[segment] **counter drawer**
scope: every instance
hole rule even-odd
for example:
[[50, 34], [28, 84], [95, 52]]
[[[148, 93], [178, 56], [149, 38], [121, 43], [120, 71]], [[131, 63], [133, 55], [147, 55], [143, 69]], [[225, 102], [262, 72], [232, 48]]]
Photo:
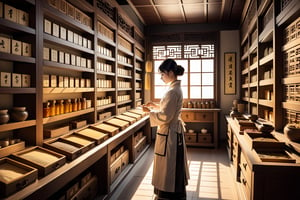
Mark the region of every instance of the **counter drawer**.
[[242, 172], [240, 175], [240, 179], [242, 191], [244, 194], [246, 200], [250, 200], [251, 198], [251, 190], [249, 185], [252, 183], [248, 182], [246, 178]]
[[194, 120], [204, 122], [213, 122], [213, 113], [209, 112], [195, 112], [194, 115]]
[[121, 168], [122, 162], [120, 157], [119, 157], [111, 164], [110, 168], [111, 178], [111, 183], [113, 183], [117, 177], [121, 174]]
[[245, 157], [243, 153], [241, 153], [240, 160], [240, 166], [241, 170], [244, 175], [245, 178], [249, 184], [251, 183], [251, 179], [252, 171], [250, 168], [250, 166]]
[[197, 134], [195, 133], [184, 133], [184, 135], [186, 143], [196, 143], [197, 139]]
[[194, 112], [182, 112], [181, 117], [183, 121], [188, 122], [193, 122], [194, 120]]

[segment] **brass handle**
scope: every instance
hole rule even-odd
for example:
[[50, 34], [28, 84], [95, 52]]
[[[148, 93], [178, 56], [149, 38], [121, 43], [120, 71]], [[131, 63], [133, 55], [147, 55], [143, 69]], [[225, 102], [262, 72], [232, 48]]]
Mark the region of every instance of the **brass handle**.
[[207, 115], [203, 114], [203, 118], [206, 118], [206, 116]]

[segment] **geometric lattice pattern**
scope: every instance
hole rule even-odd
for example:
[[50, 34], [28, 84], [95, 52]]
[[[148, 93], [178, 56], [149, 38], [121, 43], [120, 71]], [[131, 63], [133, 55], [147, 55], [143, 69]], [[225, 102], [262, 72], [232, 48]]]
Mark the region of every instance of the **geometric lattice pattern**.
[[154, 46], [153, 49], [153, 59], [157, 60], [170, 58], [175, 59], [181, 59], [182, 52], [180, 51], [182, 50], [181, 45], [168, 45], [164, 46]]
[[191, 58], [189, 59], [196, 58], [214, 58], [214, 46], [213, 44], [209, 44], [207, 45], [184, 45], [184, 58]]
[[214, 52], [214, 46], [213, 44], [199, 45], [195, 44], [197, 45], [184, 45], [182, 50], [182, 45], [170, 45], [154, 46], [153, 49], [153, 59], [158, 60], [170, 58], [175, 59], [179, 59], [184, 58], [193, 59], [214, 58], [215, 53]]

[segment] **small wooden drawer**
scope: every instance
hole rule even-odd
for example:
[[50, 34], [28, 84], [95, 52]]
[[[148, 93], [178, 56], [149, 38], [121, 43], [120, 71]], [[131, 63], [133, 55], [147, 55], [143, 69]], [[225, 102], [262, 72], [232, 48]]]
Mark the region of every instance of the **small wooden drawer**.
[[64, 126], [62, 127], [50, 129], [45, 129], [44, 131], [44, 135], [46, 138], [50, 138], [59, 136], [69, 132], [70, 131], [69, 126]]
[[133, 145], [139, 144], [137, 143], [142, 139], [143, 135], [143, 132], [136, 132], [134, 135], [134, 140]]
[[71, 198], [71, 200], [86, 199], [94, 199], [97, 194], [98, 190], [98, 180], [96, 176], [93, 176], [85, 185], [81, 187], [77, 193]]
[[72, 121], [71, 124], [72, 129], [76, 129], [81, 128], [87, 125], [87, 120], [83, 120], [79, 121]]
[[194, 115], [194, 120], [204, 122], [213, 122], [213, 113], [211, 112], [195, 112]]
[[118, 127], [111, 125], [102, 123], [100, 124], [91, 126], [97, 130], [102, 131], [105, 133], [109, 134], [110, 138], [111, 137], [117, 134], [118, 132], [119, 134], [119, 127]]
[[129, 162], [129, 152], [130, 151], [126, 150], [120, 155], [121, 159], [121, 171], [123, 171], [125, 169]]
[[194, 112], [182, 112], [181, 116], [182, 120], [186, 122], [190, 122], [194, 121]]
[[243, 173], [241, 173], [240, 176], [241, 187], [243, 192], [246, 199], [246, 200], [250, 200], [251, 194], [251, 190], [249, 185], [252, 183], [248, 182]]
[[212, 139], [211, 134], [200, 134], [199, 132], [198, 137], [198, 143], [211, 143], [212, 141]]
[[131, 124], [132, 124], [137, 121], [136, 118], [131, 117], [124, 115], [117, 115], [116, 118], [126, 121], [130, 122], [128, 123]]
[[134, 113], [128, 111], [121, 114], [123, 115], [135, 118], [137, 120], [141, 119], [142, 117], [142, 115]]
[[126, 129], [129, 125], [129, 123], [130, 122], [126, 121], [120, 119], [114, 118], [112, 118], [104, 122], [105, 123], [118, 127], [122, 130]]
[[195, 133], [184, 133], [184, 135], [186, 143], [196, 143], [197, 141], [197, 134]]
[[108, 135], [107, 134], [95, 129], [91, 126], [88, 128], [86, 128], [76, 132], [77, 134], [82, 135], [91, 139], [95, 140], [97, 144], [101, 144], [103, 142], [107, 139], [108, 139]]
[[134, 156], [135, 154], [134, 159], [136, 159], [138, 157], [145, 147], [146, 145], [146, 136], [143, 136], [139, 141], [134, 147]]
[[120, 157], [118, 158], [112, 163], [110, 167], [111, 179], [111, 183], [113, 183], [117, 177], [121, 174], [121, 168], [122, 162]]
[[39, 178], [47, 175], [64, 165], [66, 162], [66, 156], [63, 155], [39, 146], [35, 146], [16, 153], [12, 154], [13, 158], [23, 163], [31, 166], [38, 169]]
[[9, 158], [2, 158], [4, 159], [0, 159], [0, 195], [3, 196], [8, 196], [24, 188], [35, 181], [37, 179], [38, 175], [38, 171], [37, 169], [17, 161], [13, 160]]
[[244, 176], [248, 183], [251, 183], [252, 171], [250, 167], [251, 167], [247, 161], [243, 153], [241, 151], [240, 162], [240, 166], [241, 170], [244, 175]]
[[112, 113], [111, 115], [111, 112], [107, 112], [99, 114], [99, 120], [103, 120], [107, 118], [111, 117]]
[[84, 153], [89, 150], [88, 147], [82, 145], [71, 141], [65, 140], [61, 138], [60, 138], [49, 141], [45, 142], [44, 141], [43, 146], [46, 148], [62, 154], [66, 156], [68, 160], [73, 160], [75, 159]]

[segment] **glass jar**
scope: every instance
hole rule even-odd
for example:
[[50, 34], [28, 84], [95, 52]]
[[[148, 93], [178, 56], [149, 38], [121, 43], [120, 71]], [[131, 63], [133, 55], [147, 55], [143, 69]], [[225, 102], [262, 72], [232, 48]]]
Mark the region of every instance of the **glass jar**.
[[50, 116], [50, 109], [49, 105], [50, 105], [48, 101], [46, 102], [44, 102], [43, 105], [43, 117], [46, 118]]
[[48, 116], [55, 116], [56, 114], [55, 103], [56, 105], [56, 100], [52, 100], [51, 102], [50, 100], [50, 106], [49, 107], [50, 111], [50, 115]]
[[77, 105], [78, 112], [80, 110], [82, 110], [82, 107], [81, 98], [78, 98]]
[[72, 99], [71, 103], [72, 101], [72, 111], [74, 112], [78, 110], [77, 99], [77, 98], [73, 99]]
[[87, 103], [86, 98], [82, 98], [81, 100], [82, 104], [82, 109], [87, 109]]
[[71, 112], [70, 109], [71, 100], [70, 99], [66, 99], [65, 101], [64, 99], [64, 113], [68, 113]]
[[60, 105], [59, 101], [56, 101], [55, 107], [55, 111], [56, 115], [59, 115], [60, 113]]
[[59, 100], [59, 104], [60, 114], [64, 114], [64, 100]]

